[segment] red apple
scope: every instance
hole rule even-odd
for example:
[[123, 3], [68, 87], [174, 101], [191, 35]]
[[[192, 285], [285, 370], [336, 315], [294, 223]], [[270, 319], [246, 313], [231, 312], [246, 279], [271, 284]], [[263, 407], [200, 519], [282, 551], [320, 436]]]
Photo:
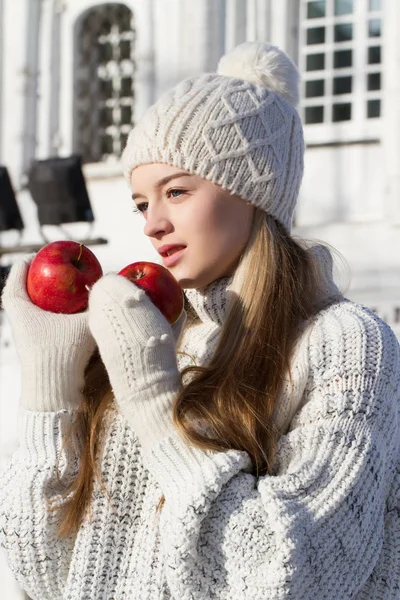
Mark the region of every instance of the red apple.
[[85, 310], [88, 304], [89, 291], [85, 286], [92, 286], [102, 275], [102, 268], [98, 260], [91, 250], [82, 244], [73, 241], [62, 240], [50, 243], [39, 250], [29, 266], [27, 277], [27, 291], [30, 298], [36, 305], [45, 310], [57, 313], [71, 314]]
[[172, 274], [166, 268], [159, 264], [150, 262], [135, 262], [124, 267], [118, 274], [124, 276], [146, 292], [155, 306], [161, 311], [170, 324], [175, 323], [181, 314], [184, 306], [184, 300], [183, 293], [178, 283]]

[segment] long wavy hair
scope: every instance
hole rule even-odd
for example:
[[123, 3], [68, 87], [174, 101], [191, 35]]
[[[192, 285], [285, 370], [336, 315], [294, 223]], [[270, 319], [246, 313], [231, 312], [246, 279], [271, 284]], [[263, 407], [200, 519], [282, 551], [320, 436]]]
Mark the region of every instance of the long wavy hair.
[[[291, 237], [275, 220], [260, 209], [256, 209], [249, 241], [236, 268], [230, 288], [227, 315], [213, 357], [207, 366], [188, 366], [181, 372], [182, 387], [173, 404], [173, 416], [176, 429], [187, 442], [204, 450], [225, 451], [229, 449], [245, 450], [251, 457], [254, 475], [258, 477], [272, 472], [277, 439], [283, 431], [276, 426], [275, 411], [285, 375], [290, 371], [291, 352], [302, 324], [321, 309], [321, 275], [318, 262], [314, 260], [305, 241]], [[69, 443], [72, 437], [81, 440], [78, 471], [66, 487], [64, 501], [50, 509], [60, 511], [59, 537], [68, 536], [78, 530], [90, 505], [95, 477], [99, 481], [102, 491], [109, 496], [102, 482], [97, 459], [98, 444], [106, 410], [114, 401], [107, 373], [97, 349], [88, 363], [85, 373], [84, 399], [65, 443]], [[197, 426], [199, 422], [206, 426], [201, 429]], [[163, 505], [163, 497], [157, 509]]]

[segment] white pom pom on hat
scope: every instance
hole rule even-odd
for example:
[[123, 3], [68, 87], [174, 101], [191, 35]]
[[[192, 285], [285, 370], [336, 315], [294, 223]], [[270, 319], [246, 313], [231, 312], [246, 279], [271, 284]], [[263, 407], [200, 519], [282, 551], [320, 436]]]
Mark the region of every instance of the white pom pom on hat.
[[288, 56], [276, 46], [261, 42], [244, 42], [223, 56], [218, 63], [217, 74], [243, 79], [279, 93], [296, 107], [299, 101], [299, 74], [297, 68]]

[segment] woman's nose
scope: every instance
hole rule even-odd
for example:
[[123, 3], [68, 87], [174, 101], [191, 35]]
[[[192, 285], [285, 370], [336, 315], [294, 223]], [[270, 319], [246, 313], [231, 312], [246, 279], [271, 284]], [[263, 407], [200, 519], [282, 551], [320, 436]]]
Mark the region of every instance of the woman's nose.
[[145, 225], [144, 230], [145, 235], [149, 237], [154, 237], [156, 238], [171, 232], [173, 228], [172, 224], [168, 217], [164, 211], [155, 209], [154, 211], [150, 210], [148, 212]]

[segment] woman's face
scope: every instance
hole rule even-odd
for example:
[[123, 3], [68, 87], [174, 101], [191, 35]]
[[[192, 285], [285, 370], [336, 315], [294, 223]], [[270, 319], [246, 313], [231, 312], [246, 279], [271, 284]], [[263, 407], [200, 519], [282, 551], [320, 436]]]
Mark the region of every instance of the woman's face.
[[144, 232], [150, 239], [152, 244], [162, 257], [164, 266], [171, 272], [183, 288], [201, 288], [219, 278], [232, 274], [245, 247], [249, 238], [255, 209], [238, 196], [232, 195], [219, 186], [176, 167], [158, 163], [139, 166], [132, 171], [131, 182], [134, 202], [146, 221]]

